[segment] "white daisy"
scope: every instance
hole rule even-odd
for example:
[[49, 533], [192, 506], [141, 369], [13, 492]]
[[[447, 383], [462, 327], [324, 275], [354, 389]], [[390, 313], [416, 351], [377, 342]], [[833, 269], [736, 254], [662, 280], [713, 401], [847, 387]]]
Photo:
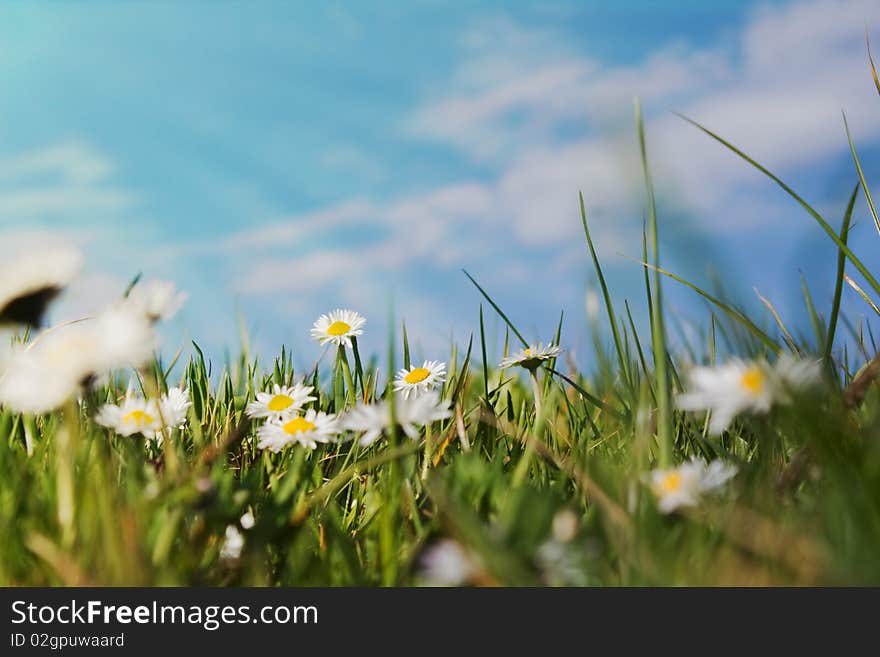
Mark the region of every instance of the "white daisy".
[[24, 324], [36, 327], [40, 325], [47, 305], [69, 284], [81, 267], [83, 258], [79, 250], [68, 246], [57, 246], [26, 248], [13, 257], [0, 259], [0, 323]]
[[98, 424], [112, 429], [121, 436], [142, 435], [148, 440], [152, 440], [164, 427], [160, 414], [158, 406], [154, 400], [147, 400], [128, 394], [120, 405], [104, 404], [96, 415], [95, 420]]
[[169, 281], [153, 280], [135, 285], [131, 290], [125, 302], [140, 311], [152, 322], [170, 319], [177, 313], [187, 300], [188, 296], [185, 292], [178, 291], [174, 283]]
[[266, 418], [279, 420], [285, 418], [289, 418], [298, 413], [305, 404], [317, 399], [309, 393], [314, 391], [314, 386], [307, 386], [301, 381], [296, 383], [291, 387], [285, 387], [275, 384], [272, 392], [256, 392], [256, 400], [247, 404], [246, 413], [250, 418]]
[[530, 369], [535, 369], [544, 361], [555, 358], [563, 351], [559, 346], [552, 344], [545, 346], [542, 342], [536, 345], [532, 345], [513, 354], [503, 359], [499, 366], [502, 369], [509, 368], [515, 366], [520, 366]]
[[721, 433], [729, 426], [735, 416], [743, 412], [765, 413], [776, 403], [787, 403], [790, 399], [788, 392], [806, 387], [819, 380], [820, 368], [818, 362], [798, 359], [790, 356], [781, 356], [773, 367], [763, 360], [750, 362], [734, 359], [722, 365], [714, 367], [696, 366], [688, 372], [689, 383], [688, 392], [678, 395], [676, 402], [680, 409], [694, 411], [707, 410], [712, 412], [709, 428], [713, 434]]
[[449, 539], [444, 539], [435, 543], [425, 550], [420, 560], [420, 578], [426, 585], [455, 587], [464, 585], [470, 581], [478, 574], [479, 570], [472, 555], [456, 541]]
[[148, 318], [137, 312], [135, 308], [125, 304], [117, 304], [108, 308], [96, 318], [91, 328], [94, 339], [100, 341], [99, 358], [94, 367], [95, 371], [100, 374], [125, 367], [142, 368], [152, 360], [156, 345], [156, 336], [154, 328]]
[[327, 314], [322, 314], [314, 324], [311, 333], [312, 338], [318, 340], [321, 345], [332, 343], [338, 345], [344, 345], [350, 349], [352, 345], [351, 340], [352, 336], [359, 336], [363, 334], [362, 328], [366, 322], [365, 318], [353, 310], [336, 309]]
[[142, 317], [120, 306], [113, 306], [96, 318], [67, 323], [44, 331], [28, 344], [15, 346], [10, 353], [0, 384], [0, 402], [20, 412], [40, 413], [53, 410], [78, 393], [81, 387], [114, 370], [128, 366], [143, 367], [152, 357], [155, 341], [155, 335], [149, 323]]
[[436, 387], [445, 381], [446, 369], [446, 364], [438, 361], [426, 361], [419, 367], [414, 367], [400, 370], [393, 384], [394, 392], [402, 392], [404, 398], [408, 398], [412, 395], [417, 396]]
[[18, 412], [39, 414], [51, 411], [58, 408], [77, 394], [84, 380], [83, 371], [78, 362], [54, 363], [45, 349], [29, 349], [24, 345], [18, 345], [10, 350], [5, 370], [0, 380], [0, 403]]
[[317, 448], [317, 443], [328, 443], [335, 439], [337, 432], [337, 421], [335, 415], [309, 409], [304, 415], [281, 420], [269, 421], [258, 429], [258, 448], [265, 449], [277, 453], [292, 443], [297, 442], [306, 447], [313, 449]]
[[193, 406], [188, 391], [177, 387], [172, 387], [160, 398], [158, 407], [161, 415], [161, 420], [166, 430], [170, 430], [176, 428], [182, 428], [186, 421], [189, 407]]
[[239, 558], [243, 549], [245, 540], [243, 535], [235, 525], [230, 525], [226, 527], [224, 539], [220, 551], [220, 558], [227, 560], [235, 560]]
[[[452, 416], [448, 401], [441, 400], [435, 390], [413, 398], [406, 398], [398, 393], [395, 398], [395, 413], [398, 426], [411, 439], [419, 439], [421, 427]], [[391, 407], [386, 399], [372, 404], [360, 404], [347, 413], [342, 421], [343, 429], [362, 433], [358, 443], [365, 448], [391, 429]]]
[[695, 458], [675, 468], [667, 469], [658, 469], [651, 472], [649, 480], [651, 487], [658, 499], [658, 508], [663, 513], [669, 513], [683, 506], [696, 506], [703, 495], [722, 486], [738, 472], [735, 466], [716, 460], [708, 464], [703, 460]]

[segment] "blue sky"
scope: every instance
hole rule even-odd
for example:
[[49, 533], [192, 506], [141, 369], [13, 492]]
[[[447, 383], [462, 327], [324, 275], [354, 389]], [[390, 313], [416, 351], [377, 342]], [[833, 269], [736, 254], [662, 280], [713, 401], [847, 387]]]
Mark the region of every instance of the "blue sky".
[[[370, 319], [367, 347], [382, 348], [390, 303], [426, 357], [443, 357], [451, 334], [462, 340], [477, 327], [478, 296], [460, 271], [465, 267], [487, 287], [531, 339], [548, 339], [562, 309], [566, 310], [568, 346], [586, 352], [585, 290], [592, 278], [577, 211], [577, 192], [582, 189], [612, 288], [642, 315], [641, 270], [624, 256], [638, 256], [644, 196], [638, 175], [631, 98], [642, 98], [658, 192], [665, 266], [707, 284], [713, 271], [745, 301], [755, 304], [754, 285], [796, 325], [805, 324], [796, 298], [803, 270], [820, 305], [828, 306], [835, 253], [810, 220], [766, 181], [671, 113], [681, 110], [717, 130], [778, 171], [837, 222], [854, 179], [839, 111], [846, 110], [868, 172], [880, 168], [880, 104], [865, 67], [863, 24], [873, 25], [880, 45], [880, 9], [869, 0], [807, 0], [800, 2], [629, 2], [375, 2], [341, 3], [237, 2], [21, 2], [0, 7], [0, 199], [0, 224], [7, 236], [61, 234], [82, 244], [90, 258], [87, 272], [55, 317], [87, 312], [114, 297], [134, 273], [175, 280], [192, 298], [164, 336], [167, 350], [193, 337], [217, 355], [238, 344], [237, 313], [241, 313], [259, 351], [271, 356], [286, 342], [307, 365], [319, 352], [306, 338], [315, 315], [338, 306], [357, 308]], [[855, 237], [869, 263], [879, 238], [860, 204]], [[668, 285], [670, 305], [689, 319], [704, 316], [693, 296]], [[865, 313], [858, 299], [847, 299], [853, 316]]]

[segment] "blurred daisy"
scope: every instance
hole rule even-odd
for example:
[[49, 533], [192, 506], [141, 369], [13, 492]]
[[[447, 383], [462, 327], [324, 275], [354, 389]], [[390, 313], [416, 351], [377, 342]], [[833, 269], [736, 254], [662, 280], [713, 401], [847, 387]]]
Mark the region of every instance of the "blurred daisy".
[[228, 525], [225, 530], [224, 540], [221, 546], [220, 553], [221, 558], [227, 560], [235, 560], [240, 557], [244, 546], [244, 536], [235, 525]]
[[156, 346], [156, 335], [153, 327], [148, 318], [137, 312], [135, 308], [125, 304], [117, 304], [107, 309], [96, 318], [91, 326], [92, 338], [99, 342], [98, 357], [94, 365], [95, 372], [101, 374], [125, 367], [140, 369], [152, 360]]
[[158, 406], [154, 400], [147, 400], [128, 394], [120, 405], [108, 404], [103, 405], [96, 415], [95, 420], [98, 424], [110, 428], [121, 436], [142, 435], [148, 440], [154, 439], [157, 433], [164, 428], [160, 415]]
[[537, 345], [532, 345], [513, 354], [503, 359], [499, 366], [503, 369], [515, 366], [520, 366], [532, 370], [537, 368], [544, 361], [556, 358], [562, 351], [561, 347], [551, 344], [545, 346], [542, 342]]
[[420, 578], [427, 586], [447, 586], [452, 587], [461, 586], [469, 582], [477, 575], [479, 571], [472, 556], [456, 541], [449, 539], [444, 539], [435, 543], [426, 549], [420, 560]]
[[737, 468], [718, 460], [707, 463], [699, 459], [693, 459], [673, 469], [658, 469], [651, 472], [649, 482], [653, 491], [658, 499], [658, 508], [663, 513], [669, 513], [683, 506], [696, 506], [703, 495], [722, 486], [737, 474]]
[[404, 398], [408, 399], [410, 395], [417, 396], [436, 387], [445, 381], [446, 369], [446, 364], [438, 361], [424, 361], [423, 366], [400, 370], [393, 384], [394, 391], [402, 393]]
[[[451, 416], [449, 401], [441, 400], [437, 391], [431, 391], [414, 398], [406, 398], [398, 393], [395, 398], [395, 412], [397, 424], [408, 438], [419, 439], [421, 427]], [[372, 404], [361, 404], [352, 409], [342, 420], [342, 427], [348, 430], [362, 433], [358, 443], [365, 448], [391, 429], [391, 407], [386, 399]]]
[[301, 382], [297, 382], [291, 387], [285, 387], [275, 384], [272, 392], [256, 392], [256, 400], [249, 403], [246, 408], [246, 414], [251, 418], [259, 418], [280, 419], [292, 417], [307, 403], [317, 399], [311, 395], [315, 387], [305, 385]]
[[258, 429], [258, 448], [265, 449], [277, 453], [289, 445], [296, 442], [311, 449], [315, 449], [318, 443], [328, 443], [335, 439], [337, 432], [337, 421], [335, 415], [309, 409], [304, 415], [286, 419], [269, 421]]
[[185, 292], [178, 291], [174, 283], [169, 281], [153, 280], [135, 285], [130, 292], [125, 303], [137, 309], [152, 322], [170, 319], [177, 313], [187, 300], [188, 296]]
[[0, 380], [0, 403], [20, 412], [43, 413], [59, 407], [66, 401], [79, 393], [82, 387], [91, 383], [113, 370], [129, 366], [140, 368], [151, 360], [155, 344], [155, 335], [149, 323], [142, 317], [121, 306], [113, 306], [97, 317], [60, 325], [44, 331], [26, 345], [16, 345], [8, 356], [4, 373]]
[[353, 310], [336, 309], [327, 314], [322, 314], [314, 324], [311, 333], [312, 338], [318, 340], [321, 345], [331, 343], [352, 348], [351, 337], [363, 335], [362, 328], [366, 322], [365, 318]]
[[177, 387], [172, 387], [159, 399], [159, 409], [164, 429], [169, 430], [176, 428], [182, 428], [186, 421], [189, 407], [193, 406], [188, 391]]
[[44, 313], [49, 303], [70, 283], [81, 267], [83, 258], [81, 253], [73, 247], [60, 246], [44, 247], [28, 248], [11, 259], [3, 259], [0, 265], [0, 323], [22, 324], [37, 327], [41, 324]]
[[713, 412], [708, 428], [714, 435], [723, 432], [730, 424], [736, 415], [746, 411], [754, 413], [765, 413], [776, 403], [790, 402], [789, 391], [805, 388], [819, 380], [820, 370], [819, 362], [799, 359], [789, 356], [781, 356], [773, 367], [763, 360], [748, 362], [736, 359], [715, 367], [696, 366], [688, 372], [689, 387], [687, 393], [679, 394], [676, 401], [679, 408], [691, 411], [707, 410]]

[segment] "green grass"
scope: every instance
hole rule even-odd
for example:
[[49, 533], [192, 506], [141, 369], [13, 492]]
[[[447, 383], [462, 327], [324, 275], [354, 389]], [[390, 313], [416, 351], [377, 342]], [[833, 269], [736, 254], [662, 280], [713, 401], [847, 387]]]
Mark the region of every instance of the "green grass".
[[[435, 424], [416, 442], [398, 434], [361, 449], [353, 439], [309, 450], [294, 446], [277, 455], [259, 451], [244, 408], [255, 392], [305, 376], [319, 391], [315, 407], [332, 413], [385, 395], [386, 381], [375, 377], [377, 362], [393, 372], [395, 351], [410, 361], [407, 328], [389, 338], [388, 353], [363, 362], [356, 351], [328, 371], [294, 371], [286, 351], [267, 364], [241, 356], [213, 374], [197, 345], [186, 363], [159, 362], [140, 374], [145, 391], [184, 385], [194, 399], [186, 427], [157, 449], [138, 437], [119, 437], [91, 420], [99, 405], [122, 398], [126, 381], [121, 375], [60, 412], [32, 418], [0, 408], [0, 585], [418, 585], [420, 554], [435, 540], [451, 536], [481, 563], [473, 583], [507, 585], [786, 585], [880, 584], [880, 395], [874, 381], [880, 371], [872, 339], [840, 313], [840, 298], [852, 285], [872, 308], [880, 297], [880, 284], [846, 244], [858, 194], [864, 195], [875, 219], [874, 205], [851, 139], [856, 189], [838, 217], [824, 217], [772, 173], [707, 128], [696, 126], [778, 184], [839, 249], [833, 301], [825, 308], [803, 290], [812, 337], [793, 335], [768, 300], [764, 300], [775, 328], [703, 288], [661, 267], [657, 235], [662, 226], [651, 188], [645, 135], [640, 118], [637, 127], [647, 186], [645, 236], [641, 247], [650, 335], [638, 334], [629, 303], [615, 308], [590, 235], [589, 218], [581, 198], [586, 255], [594, 264], [605, 308], [612, 349], [597, 337], [589, 376], [563, 358], [548, 362], [530, 383], [528, 373], [496, 369], [502, 355], [489, 352], [483, 306], [474, 309], [475, 336], [449, 356], [449, 375], [442, 392], [455, 408], [453, 418]], [[688, 359], [711, 364], [732, 356], [773, 358], [784, 351], [825, 361], [825, 383], [765, 415], [740, 417], [722, 436], [710, 436], [705, 417], [675, 411], [674, 394], [681, 391]], [[741, 469], [726, 492], [682, 513], [662, 515], [643, 477], [653, 468], [693, 457], [728, 460]], [[667, 332], [676, 322], [662, 304], [662, 285], [686, 285], [711, 304], [701, 342], [671, 350]], [[238, 560], [220, 557], [225, 530], [249, 510], [255, 517]], [[488, 292], [471, 279], [517, 341], [526, 340]], [[576, 516], [577, 531], [561, 536], [553, 524]], [[866, 289], [847, 277], [849, 266], [861, 273]], [[567, 343], [562, 318], [555, 341]]]

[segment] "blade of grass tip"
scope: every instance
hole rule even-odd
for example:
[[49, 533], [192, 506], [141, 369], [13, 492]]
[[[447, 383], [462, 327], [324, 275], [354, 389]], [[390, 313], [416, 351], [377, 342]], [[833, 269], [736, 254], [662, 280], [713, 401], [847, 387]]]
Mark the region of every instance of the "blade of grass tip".
[[480, 304], [479, 312], [480, 328], [480, 334], [482, 354], [484, 393], [486, 403], [491, 406], [491, 402], [489, 396], [489, 372], [487, 356], [483, 310], [482, 304]]
[[628, 320], [630, 326], [640, 363], [642, 367], [643, 372], [647, 377], [648, 371], [645, 356], [641, 345], [628, 302], [625, 299], [625, 308]]
[[364, 372], [358, 346], [357, 337], [352, 335], [352, 347], [355, 363], [355, 373], [360, 385], [364, 401], [366, 401], [367, 395], [367, 390], [364, 378]]
[[[673, 435], [670, 385], [667, 370], [667, 354], [663, 316], [661, 275], [655, 270], [653, 292], [654, 299], [653, 310], [652, 345], [655, 373], [657, 381], [658, 437], [660, 448], [660, 467], [669, 467], [672, 461]], [[652, 262], [656, 267], [660, 266], [656, 205], [652, 181], [648, 162], [643, 118], [639, 101], [634, 102], [641, 159], [648, 200], [650, 242]]]
[[529, 347], [528, 343], [500, 308], [466, 270], [462, 270], [463, 272], [474, 285], [502, 319], [521, 342], [524, 347]]
[[[826, 337], [824, 358], [831, 368], [831, 356], [840, 308], [846, 257], [844, 251], [838, 250], [838, 257], [835, 289]], [[861, 184], [857, 183], [854, 187], [844, 214], [840, 235], [840, 242], [847, 243], [850, 226], [855, 204]]]
[[[559, 320], [554, 337], [554, 344], [558, 346], [561, 341], [561, 335], [564, 318], [564, 311], [561, 311]], [[543, 393], [546, 397], [549, 391], [552, 381], [552, 377], [545, 375], [545, 379], [543, 383]], [[546, 362], [545, 370], [549, 371], [556, 367], [556, 365], [558, 358], [554, 357]]]
[[583, 194], [579, 191], [579, 202], [583, 228], [604, 301], [622, 375], [628, 387], [631, 383], [628, 363], [625, 358], [615, 313], [603, 272], [589, 230]]
[[406, 328], [405, 321], [402, 321], [402, 332], [403, 348], [404, 368], [408, 370], [411, 366], [410, 351], [408, 341], [408, 337]]
[[825, 331], [824, 326], [816, 310], [805, 276], [800, 272], [801, 285], [805, 303], [811, 322], [816, 341], [816, 350], [824, 348], [825, 336]]
[[770, 349], [775, 353], [779, 353], [781, 348], [768, 334], [761, 329], [740, 311], [725, 303], [716, 297], [683, 278], [666, 270], [654, 266], [645, 262], [638, 263], [668, 277], [688, 287], [722, 310], [742, 325], [758, 338]]
[[142, 277], [142, 272], [138, 272], [128, 284], [123, 293], [123, 298], [128, 298], [132, 290], [140, 281]]
[[867, 54], [871, 72], [878, 94], [880, 94], [880, 77], [878, 77], [878, 73], [872, 56], [870, 44], [870, 39], [867, 24], [865, 26], [865, 33]]
[[774, 174], [742, 151], [716, 134], [695, 121], [683, 115], [679, 114], [681, 118], [697, 128], [736, 154], [772, 180], [799, 204], [820, 226], [842, 251], [869, 283], [876, 293], [880, 294], [880, 283], [870, 273], [863, 263], [849, 248], [846, 244], [842, 242], [837, 234], [824, 218], [790, 187]]
[[454, 388], [451, 398], [453, 405], [457, 403], [460, 396], [470, 368], [470, 364], [473, 342], [473, 334], [470, 334], [468, 346], [462, 367]]
[[864, 301], [880, 316], [880, 309], [877, 305], [853, 279], [846, 274], [844, 274], [844, 278], [847, 284], [849, 284]]
[[853, 160], [864, 194], [866, 200], [878, 233], [880, 235], [880, 218], [873, 200], [864, 175], [851, 134], [846, 117], [845, 113], [842, 113], [845, 129]]
[[769, 300], [760, 294], [757, 287], [753, 287], [753, 290], [759, 299], [768, 309], [782, 332], [784, 338], [789, 347], [796, 355], [799, 351], [794, 340], [775, 308]]

